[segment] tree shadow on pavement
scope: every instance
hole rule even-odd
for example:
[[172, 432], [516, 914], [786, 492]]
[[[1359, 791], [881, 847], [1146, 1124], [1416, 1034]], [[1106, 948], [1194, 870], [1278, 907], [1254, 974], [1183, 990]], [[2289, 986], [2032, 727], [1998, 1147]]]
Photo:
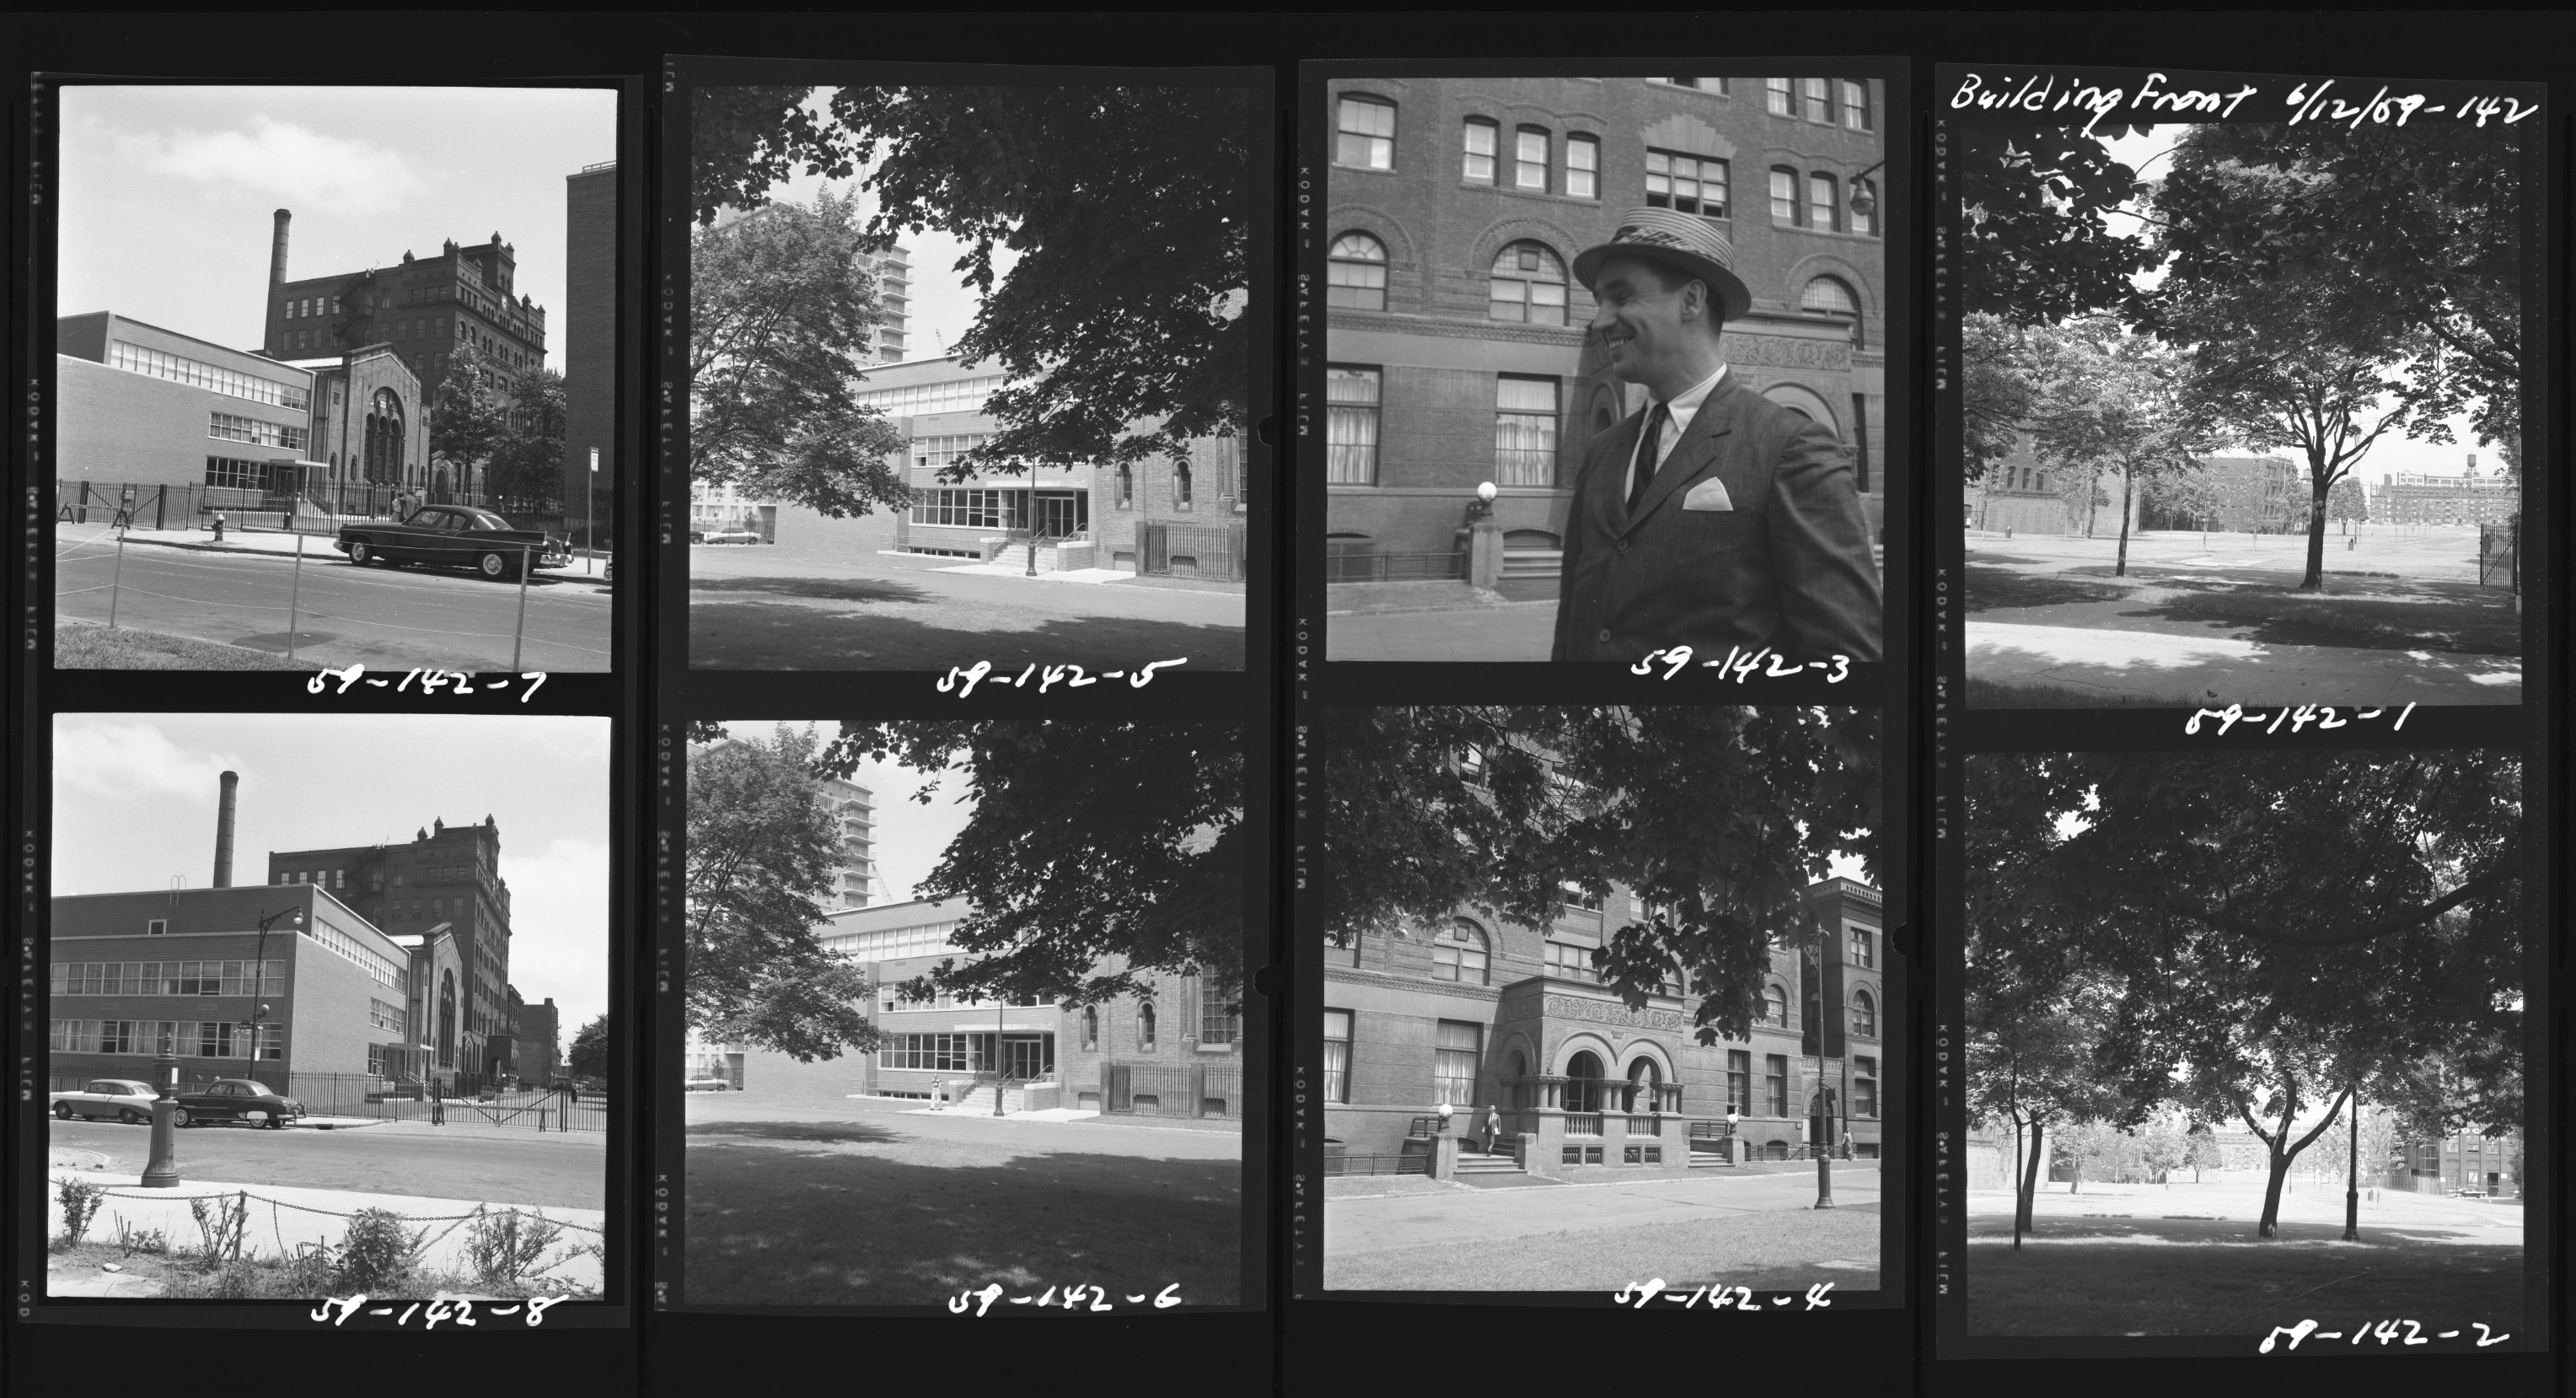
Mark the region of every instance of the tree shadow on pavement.
[[691, 593], [743, 593], [861, 603], [920, 603], [933, 600], [933, 594], [918, 585], [893, 579], [877, 578], [825, 578], [784, 576], [780, 577], [744, 577], [692, 578], [688, 586]]
[[905, 1139], [903, 1133], [875, 1124], [838, 1122], [822, 1123], [746, 1121], [693, 1123], [686, 1128], [689, 1135], [823, 1143], [881, 1143]]
[[[1184, 1305], [1234, 1305], [1240, 1294], [1241, 1162], [1233, 1160], [1188, 1160], [1065, 1151], [1024, 1153], [990, 1164], [923, 1165], [902, 1159], [903, 1146], [864, 1153], [794, 1152], [717, 1140], [694, 1143], [687, 1154], [685, 1298], [695, 1304], [937, 1307], [968, 1290], [999, 1283], [1010, 1296], [1098, 1285], [1118, 1312], [1147, 1311], [1168, 1286]], [[709, 1132], [745, 1135], [744, 1123], [708, 1124]], [[912, 1138], [930, 1156], [950, 1146]]]
[[[1242, 627], [1114, 616], [1045, 618], [1032, 625], [996, 614], [989, 625], [961, 625], [874, 610], [845, 610], [786, 602], [699, 600], [690, 606], [690, 667], [704, 669], [941, 671], [987, 659], [1008, 679], [1028, 665], [1082, 664], [1094, 678], [1111, 669], [1131, 670], [1152, 662], [1186, 660], [1189, 670], [1241, 670], [1245, 636]], [[964, 610], [932, 606], [926, 613], [968, 619]]]

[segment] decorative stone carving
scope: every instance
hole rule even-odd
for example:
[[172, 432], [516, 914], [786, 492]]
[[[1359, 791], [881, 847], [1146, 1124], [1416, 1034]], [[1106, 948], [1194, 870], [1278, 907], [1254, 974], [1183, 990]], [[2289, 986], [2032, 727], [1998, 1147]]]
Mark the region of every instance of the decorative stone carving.
[[1684, 1027], [1683, 1018], [1678, 1012], [1656, 1009], [1632, 1010], [1621, 1004], [1563, 996], [1548, 996], [1543, 1013], [1552, 1018], [1573, 1019], [1606, 1024], [1621, 1024], [1645, 1028], [1678, 1031]]

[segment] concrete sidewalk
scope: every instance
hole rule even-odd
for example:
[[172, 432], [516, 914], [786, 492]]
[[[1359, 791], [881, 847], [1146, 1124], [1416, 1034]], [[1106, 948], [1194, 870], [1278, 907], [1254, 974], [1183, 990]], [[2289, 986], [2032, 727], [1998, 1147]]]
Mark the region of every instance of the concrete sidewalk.
[[1972, 615], [1966, 620], [1967, 674], [1973, 680], [2002, 684], [2039, 684], [2100, 693], [2110, 703], [2162, 702], [2179, 707], [2220, 707], [2226, 704], [2328, 704], [2345, 706], [2515, 704], [2521, 699], [2521, 664], [2517, 657], [2406, 650], [2272, 644], [2223, 636], [2037, 625], [1983, 621]]
[[[604, 1210], [538, 1207], [294, 1187], [191, 1181], [172, 1189], [144, 1190], [138, 1176], [57, 1164], [49, 1169], [47, 1237], [59, 1237], [65, 1225], [58, 1185], [67, 1178], [103, 1185], [109, 1192], [88, 1229], [89, 1241], [113, 1241], [121, 1224], [132, 1231], [160, 1230], [174, 1247], [200, 1247], [200, 1234], [189, 1200], [247, 1198], [248, 1219], [243, 1248], [244, 1256], [287, 1257], [302, 1243], [342, 1241], [350, 1215], [367, 1208], [385, 1209], [404, 1218], [411, 1230], [429, 1229], [423, 1263], [438, 1270], [463, 1268], [468, 1219], [479, 1209], [495, 1213], [517, 1206], [520, 1213], [568, 1225], [556, 1246], [554, 1256], [601, 1241]], [[548, 1271], [578, 1290], [596, 1292], [602, 1283], [599, 1257], [584, 1253], [568, 1257]], [[48, 1284], [51, 1295], [118, 1295], [118, 1280], [103, 1280], [75, 1289]]]
[[1474, 661], [1501, 662], [1550, 660], [1558, 602], [1552, 599], [1444, 610], [1388, 611], [1327, 616], [1326, 655], [1330, 661]]
[[[1545, 1234], [1631, 1228], [1710, 1217], [1715, 1214], [1781, 1212], [1813, 1207], [1816, 1190], [1811, 1165], [1808, 1173], [1746, 1175], [1712, 1172], [1677, 1178], [1607, 1182], [1573, 1182], [1562, 1188], [1395, 1195], [1328, 1200], [1324, 1210], [1327, 1254], [1339, 1256], [1443, 1244], [1458, 1244]], [[1873, 1207], [1879, 1203], [1879, 1167], [1838, 1161], [1833, 1174], [1836, 1203], [1842, 1209]]]

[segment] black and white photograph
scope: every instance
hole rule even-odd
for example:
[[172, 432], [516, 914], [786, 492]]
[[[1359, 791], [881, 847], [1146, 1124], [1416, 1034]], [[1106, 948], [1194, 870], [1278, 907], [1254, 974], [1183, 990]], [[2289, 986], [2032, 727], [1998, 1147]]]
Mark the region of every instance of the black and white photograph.
[[2524, 759], [2510, 750], [1981, 753], [1964, 760], [1963, 1094], [1948, 1177], [1965, 1238], [1944, 1308], [1948, 1333], [1969, 1339], [2197, 1340], [2216, 1347], [2162, 1352], [2263, 1354], [2387, 1325], [2426, 1353], [2546, 1347], [2545, 1089], [2525, 1072], [2536, 1016], [2539, 865], [2527, 843]]
[[1266, 409], [1270, 289], [1256, 271], [1269, 204], [1266, 83], [1247, 73], [1059, 76], [1079, 70], [1030, 69], [895, 85], [834, 65], [787, 64], [764, 86], [687, 87], [687, 276], [687, 664], [719, 670], [935, 671], [970, 662], [1082, 664], [1094, 672], [1157, 663], [1240, 672], [1257, 535], [1252, 427]]
[[1244, 818], [1246, 753], [1239, 723], [1018, 720], [693, 723], [688, 752], [683, 1084], [662, 1131], [686, 1203], [674, 1304], [695, 1308], [901, 1309], [942, 1313], [998, 1298], [1127, 1313], [1237, 1307], [1260, 1294], [1248, 1281], [1246, 1236], [1262, 1227], [1257, 1155], [1262, 1021], [1246, 1015], [1247, 907], [1262, 859]]
[[1891, 327], [1908, 324], [1890, 303], [1890, 231], [1910, 227], [1889, 204], [1890, 158], [1904, 149], [1889, 65], [1856, 61], [1836, 77], [1618, 77], [1345, 72], [1320, 84], [1328, 129], [1308, 131], [1326, 192], [1309, 301], [1326, 330], [1300, 481], [1320, 485], [1325, 656], [1333, 661], [1633, 661], [1664, 647], [1770, 655], [1796, 664], [1882, 660], [1891, 481], [1907, 473], [1908, 436], [1890, 428]]
[[1881, 712], [1875, 709], [1762, 707], [1533, 708], [1482, 707], [1329, 708], [1323, 717], [1323, 870], [1306, 961], [1321, 973], [1299, 1014], [1320, 1021], [1321, 1201], [1321, 1293], [1583, 1293], [1591, 1305], [1632, 1288], [1782, 1290], [1821, 1299], [1898, 1289], [1887, 1193], [1902, 1194], [1903, 975], [1884, 904]]
[[1960, 366], [1944, 442], [1961, 480], [1966, 700], [1971, 707], [2217, 707], [2225, 704], [2512, 705], [2525, 693], [2525, 539], [2525, 400], [2540, 384], [2541, 97], [2535, 87], [2104, 71], [1946, 72], [1934, 105], [1955, 135], [1944, 214], [1957, 252], [1944, 303]]
[[[615, 1221], [609, 1215], [610, 839], [610, 720], [512, 715], [59, 713], [52, 721], [53, 811], [41, 1081], [52, 1121], [18, 1143], [20, 1174], [43, 1170], [44, 1298], [291, 1300], [473, 1296], [497, 1304], [598, 1300]], [[216, 1019], [183, 1021], [178, 996]], [[349, 780], [354, 764], [385, 779]]]
[[306, 87], [59, 85], [59, 201], [53, 204], [53, 665], [58, 669], [288, 670], [315, 666], [594, 673], [611, 669], [610, 519], [616, 480], [617, 90], [613, 87]]

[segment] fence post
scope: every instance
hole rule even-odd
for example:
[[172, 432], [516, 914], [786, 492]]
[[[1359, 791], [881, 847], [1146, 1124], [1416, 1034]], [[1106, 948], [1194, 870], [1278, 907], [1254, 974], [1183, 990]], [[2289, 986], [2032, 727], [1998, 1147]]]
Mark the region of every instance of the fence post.
[[303, 535], [299, 532], [296, 536], [296, 551], [291, 585], [290, 622], [287, 636], [288, 642], [287, 657], [292, 664], [295, 660], [297, 623], [300, 613], [300, 575], [303, 552]]
[[155, 525], [156, 532], [166, 529], [166, 511], [167, 483], [156, 488]]
[[519, 573], [518, 615], [514, 635], [513, 657], [510, 669], [514, 673], [520, 671], [524, 632], [525, 608], [529, 575], [531, 568], [531, 545], [522, 544], [522, 563]]
[[121, 570], [124, 536], [121, 530], [118, 537], [116, 558], [112, 580], [111, 601], [109, 624], [112, 630], [116, 628], [118, 603], [121, 596]]

